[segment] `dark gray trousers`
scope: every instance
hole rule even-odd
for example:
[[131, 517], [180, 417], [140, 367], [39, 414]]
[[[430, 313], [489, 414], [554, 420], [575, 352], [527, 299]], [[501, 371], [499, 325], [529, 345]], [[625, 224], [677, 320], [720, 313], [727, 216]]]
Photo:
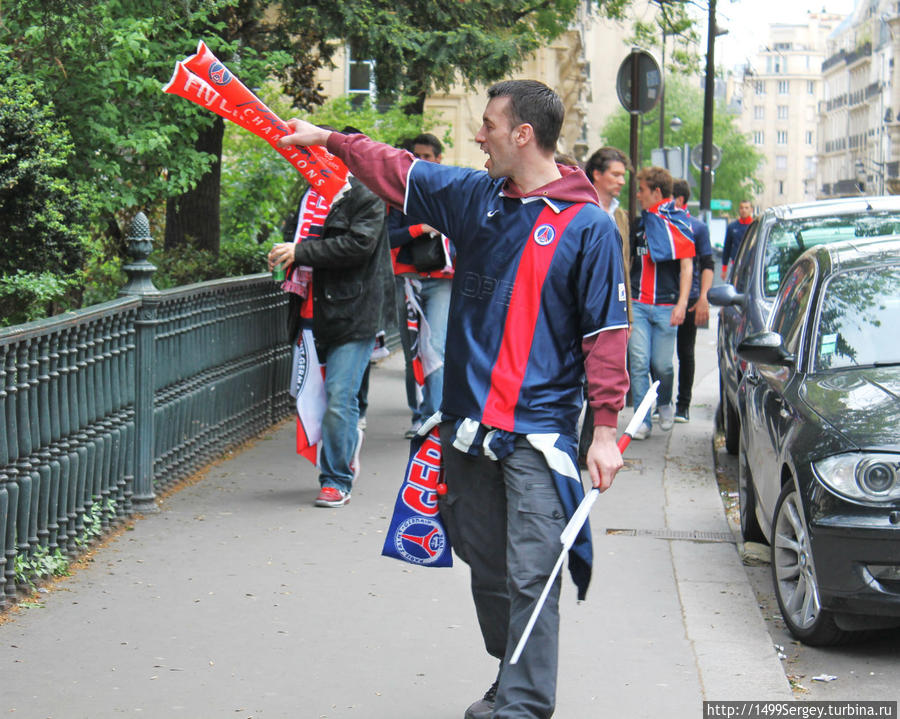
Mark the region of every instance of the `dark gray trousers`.
[[560, 577], [554, 583], [524, 651], [516, 665], [507, 663], [562, 549], [560, 535], [567, 522], [545, 458], [522, 437], [517, 439], [514, 452], [500, 461], [471, 456], [452, 448], [453, 425], [448, 422], [440, 426], [447, 493], [440, 501], [440, 512], [455, 552], [470, 567], [472, 594], [487, 653], [501, 660], [500, 678], [493, 719], [548, 719], [554, 712], [557, 681]]

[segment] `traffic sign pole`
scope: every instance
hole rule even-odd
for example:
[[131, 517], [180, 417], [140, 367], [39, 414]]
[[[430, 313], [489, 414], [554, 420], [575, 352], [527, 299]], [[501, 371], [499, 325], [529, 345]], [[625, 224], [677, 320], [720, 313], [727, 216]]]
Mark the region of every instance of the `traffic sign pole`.
[[702, 141], [703, 145], [701, 175], [700, 210], [702, 220], [708, 224], [711, 218], [710, 206], [712, 182], [712, 157], [715, 65], [714, 60], [714, 50], [716, 31], [716, 0], [709, 0], [709, 5], [705, 87], [703, 127], [703, 134]]

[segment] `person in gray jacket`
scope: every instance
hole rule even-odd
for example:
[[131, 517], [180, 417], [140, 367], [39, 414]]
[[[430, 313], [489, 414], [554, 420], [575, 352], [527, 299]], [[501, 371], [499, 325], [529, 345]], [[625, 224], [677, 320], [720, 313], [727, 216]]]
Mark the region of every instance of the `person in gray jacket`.
[[381, 329], [384, 294], [384, 273], [390, 271], [384, 203], [356, 179], [350, 176], [349, 182], [331, 203], [314, 191], [306, 190], [293, 221], [285, 227], [285, 242], [276, 244], [269, 253], [269, 267], [288, 266], [285, 288], [290, 294], [290, 337], [296, 341], [302, 326], [311, 323], [319, 360], [326, 365], [325, 380], [326, 407], [323, 419], [319, 462], [321, 491], [315, 501], [316, 506], [338, 507], [350, 501], [353, 478], [358, 474], [358, 457], [354, 467], [354, 455], [358, 453], [362, 435], [357, 426], [359, 411], [357, 397], [374, 345], [376, 333]]

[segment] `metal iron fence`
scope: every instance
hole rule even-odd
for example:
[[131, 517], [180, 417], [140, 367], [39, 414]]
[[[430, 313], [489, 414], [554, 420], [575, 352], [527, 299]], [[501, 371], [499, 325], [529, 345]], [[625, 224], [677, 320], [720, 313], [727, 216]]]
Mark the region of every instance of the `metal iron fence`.
[[151, 247], [147, 218], [137, 215], [127, 236], [132, 262], [125, 267], [129, 281], [118, 300], [0, 331], [0, 609], [31, 583], [24, 568], [35, 566], [34, 557], [78, 553], [84, 546], [135, 512], [155, 510], [156, 494], [292, 412], [292, 404], [287, 391], [291, 357], [286, 337], [287, 302], [268, 274], [208, 282], [157, 292], [150, 278], [155, 269], [147, 260]]

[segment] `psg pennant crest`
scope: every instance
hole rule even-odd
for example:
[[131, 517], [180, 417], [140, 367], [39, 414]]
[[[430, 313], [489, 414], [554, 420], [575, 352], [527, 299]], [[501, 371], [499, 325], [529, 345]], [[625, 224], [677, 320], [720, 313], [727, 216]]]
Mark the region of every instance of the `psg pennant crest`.
[[436, 567], [452, 567], [452, 556], [449, 538], [439, 515], [437, 501], [437, 489], [442, 473], [440, 440], [438, 426], [434, 425], [426, 435], [414, 437], [411, 443], [411, 453], [405, 476], [396, 501], [389, 529], [382, 551], [382, 555], [421, 565]]

